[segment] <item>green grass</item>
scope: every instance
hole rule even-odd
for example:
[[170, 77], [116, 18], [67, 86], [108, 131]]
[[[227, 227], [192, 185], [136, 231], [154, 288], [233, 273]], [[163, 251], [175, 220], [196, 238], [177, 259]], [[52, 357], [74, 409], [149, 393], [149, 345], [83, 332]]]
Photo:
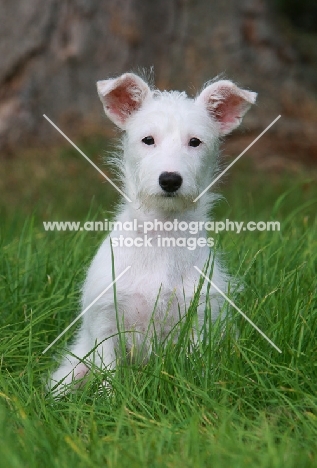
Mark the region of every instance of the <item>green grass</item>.
[[[19, 179], [19, 194], [8, 186], [2, 188], [5, 202], [1, 208], [1, 263], [0, 302], [1, 306], [0, 379], [0, 467], [48, 467], [214, 467], [301, 468], [317, 466], [317, 301], [316, 297], [317, 233], [316, 213], [317, 199], [315, 175], [258, 173], [248, 160], [240, 161], [220, 189], [226, 198], [219, 203], [215, 211], [216, 219], [249, 220], [280, 220], [281, 232], [224, 233], [215, 237], [231, 272], [243, 280], [244, 290], [235, 297], [235, 302], [283, 351], [281, 355], [235, 312], [234, 317], [240, 331], [239, 339], [235, 339], [230, 327], [220, 344], [217, 330], [189, 354], [188, 347], [189, 332], [185, 322], [182, 336], [177, 344], [157, 348], [146, 366], [122, 364], [115, 375], [109, 375], [114, 391], [99, 390], [102, 375], [93, 375], [85, 388], [58, 401], [46, 394], [43, 380], [74, 331], [68, 333], [43, 356], [42, 351], [74, 318], [78, 309], [79, 291], [86, 269], [103, 237], [103, 233], [44, 233], [42, 219], [101, 219], [117, 197], [81, 159], [76, 159], [72, 151], [55, 152], [54, 164], [48, 158], [43, 165], [44, 175], [30, 182], [29, 172]], [[21, 162], [5, 162], [22, 173]], [[42, 160], [35, 159], [30, 165], [39, 168]]]

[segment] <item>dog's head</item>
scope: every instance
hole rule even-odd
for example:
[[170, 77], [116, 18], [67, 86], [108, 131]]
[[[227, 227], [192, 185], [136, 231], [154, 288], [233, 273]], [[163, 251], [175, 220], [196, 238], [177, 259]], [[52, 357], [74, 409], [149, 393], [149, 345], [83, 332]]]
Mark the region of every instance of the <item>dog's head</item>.
[[187, 98], [186, 93], [153, 91], [138, 75], [127, 73], [117, 78], [97, 82], [98, 93], [103, 104], [106, 115], [121, 129], [126, 132], [123, 139], [125, 187], [130, 198], [148, 209], [168, 211], [180, 211], [194, 207], [193, 201], [211, 182], [216, 166], [219, 139], [229, 133], [239, 125], [244, 115], [256, 99], [256, 93], [241, 89], [229, 80], [220, 80], [206, 85], [201, 93], [194, 99]]

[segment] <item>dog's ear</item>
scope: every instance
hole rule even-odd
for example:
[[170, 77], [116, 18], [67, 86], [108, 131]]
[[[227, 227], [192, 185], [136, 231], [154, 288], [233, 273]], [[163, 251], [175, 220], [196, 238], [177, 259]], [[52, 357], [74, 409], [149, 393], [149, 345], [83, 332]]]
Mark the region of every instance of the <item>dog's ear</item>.
[[106, 115], [121, 129], [125, 129], [126, 123], [130, 116], [140, 108], [145, 100], [151, 93], [149, 86], [139, 77], [132, 73], [126, 73], [115, 79], [110, 79], [97, 82], [97, 88], [99, 96], [103, 104]]
[[212, 119], [218, 123], [220, 136], [226, 135], [239, 126], [243, 117], [250, 107], [256, 101], [257, 93], [251, 92], [240, 88], [230, 81], [228, 80], [220, 80], [222, 81], [215, 82], [207, 86], [196, 99], [196, 102], [205, 106]]

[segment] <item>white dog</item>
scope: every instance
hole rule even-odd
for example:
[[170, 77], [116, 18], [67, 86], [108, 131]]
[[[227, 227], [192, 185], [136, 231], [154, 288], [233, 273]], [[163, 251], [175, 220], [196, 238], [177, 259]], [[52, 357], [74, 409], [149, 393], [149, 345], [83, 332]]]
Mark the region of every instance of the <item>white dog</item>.
[[[241, 89], [231, 82], [224, 80], [207, 83], [202, 91], [195, 99], [191, 99], [183, 92], [162, 92], [151, 89], [145, 81], [135, 74], [127, 73], [117, 78], [97, 82], [97, 89], [106, 114], [120, 129], [124, 130], [120, 166], [123, 176], [123, 191], [131, 201], [123, 204], [116, 219], [118, 227], [103, 242], [89, 269], [83, 289], [82, 310], [88, 308], [70, 353], [51, 377], [50, 388], [57, 393], [67, 390], [65, 386], [76, 380], [83, 378], [91, 365], [104, 369], [114, 369], [120, 334], [124, 330], [126, 351], [131, 353], [131, 348], [151, 350], [151, 339], [154, 333], [162, 340], [185, 314], [197, 288], [200, 276], [194, 265], [203, 271], [210, 256], [210, 242], [207, 238], [202, 222], [207, 221], [212, 195], [207, 193], [194, 202], [199, 195], [212, 181], [217, 165], [219, 139], [237, 127], [250, 106], [256, 100], [256, 93]], [[207, 292], [208, 288], [204, 283], [200, 295], [200, 300], [197, 310], [198, 326], [202, 325], [208, 300], [214, 321], [218, 315], [223, 301], [219, 294]], [[212, 281], [226, 293], [228, 278], [220, 267], [217, 259], [213, 258]], [[183, 227], [201, 222], [194, 237], [196, 245], [192, 241], [193, 235]], [[102, 293], [128, 266], [129, 268], [116, 283], [116, 298], [113, 287]], [[123, 227], [137, 226], [137, 230], [120, 230], [120, 221]], [[196, 337], [200, 330], [193, 330]]]

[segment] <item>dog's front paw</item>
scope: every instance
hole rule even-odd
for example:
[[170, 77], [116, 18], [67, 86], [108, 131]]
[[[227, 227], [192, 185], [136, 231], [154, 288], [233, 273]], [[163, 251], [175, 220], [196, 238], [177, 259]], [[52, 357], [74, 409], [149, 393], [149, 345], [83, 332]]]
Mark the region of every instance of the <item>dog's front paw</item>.
[[56, 397], [60, 396], [65, 395], [70, 392], [77, 389], [83, 385], [85, 381], [85, 377], [89, 369], [84, 363], [80, 362], [74, 367], [69, 364], [62, 364], [52, 375], [48, 383], [48, 390]]

